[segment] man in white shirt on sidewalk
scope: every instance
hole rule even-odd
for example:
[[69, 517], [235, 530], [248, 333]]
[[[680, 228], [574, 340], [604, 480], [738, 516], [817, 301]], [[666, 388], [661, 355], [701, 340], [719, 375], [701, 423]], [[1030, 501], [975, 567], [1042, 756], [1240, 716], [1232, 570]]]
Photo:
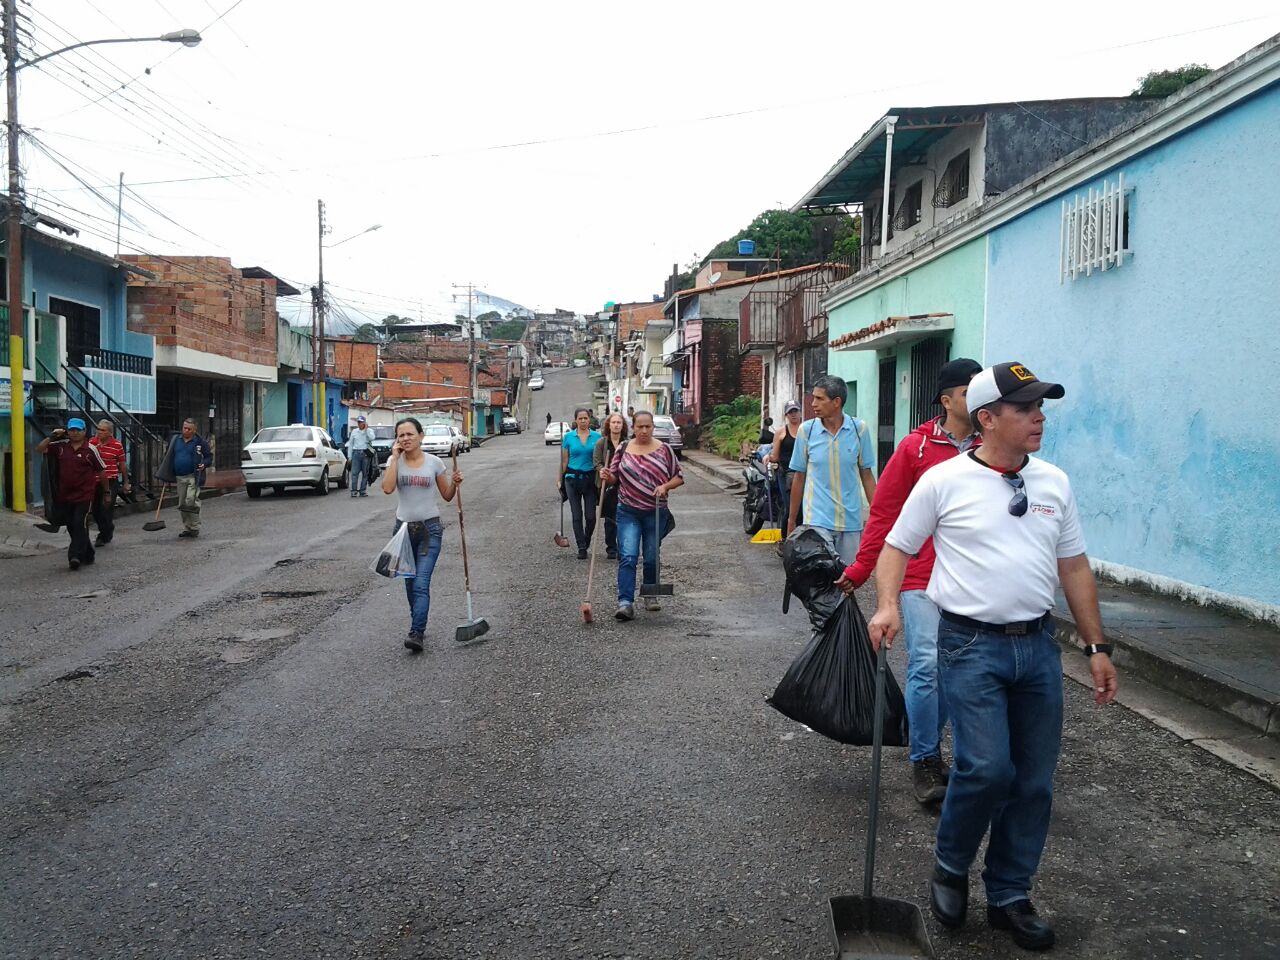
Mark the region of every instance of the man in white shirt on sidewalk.
[[1051, 610], [1060, 583], [1086, 646], [1098, 704], [1110, 703], [1117, 690], [1116, 674], [1103, 638], [1096, 589], [1068, 477], [1057, 467], [1028, 455], [1039, 450], [1044, 427], [1043, 400], [1063, 397], [1063, 386], [1041, 381], [1021, 363], [1002, 363], [978, 373], [969, 384], [967, 401], [983, 445], [926, 472], [911, 493], [886, 541], [876, 569], [878, 608], [869, 625], [872, 645], [891, 644], [901, 627], [897, 598], [908, 561], [932, 535], [937, 558], [926, 593], [939, 609], [939, 675], [953, 725], [954, 764], [938, 828], [930, 904], [939, 923], [954, 928], [963, 925], [968, 903], [968, 871], [989, 828], [984, 875], [990, 925], [1011, 931], [1015, 943], [1026, 949], [1046, 949], [1054, 943], [1054, 931], [1030, 903], [1030, 890], [1047, 835], [1062, 725], [1063, 681]]

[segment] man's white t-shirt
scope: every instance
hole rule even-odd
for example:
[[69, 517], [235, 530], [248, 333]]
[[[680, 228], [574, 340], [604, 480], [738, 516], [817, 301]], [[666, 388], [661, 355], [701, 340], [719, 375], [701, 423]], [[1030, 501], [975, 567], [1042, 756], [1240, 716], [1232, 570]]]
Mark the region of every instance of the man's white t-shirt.
[[1021, 471], [1029, 506], [1023, 517], [1012, 516], [1007, 507], [1016, 492], [999, 472], [975, 460], [970, 452], [927, 470], [911, 492], [885, 542], [913, 556], [932, 535], [937, 556], [927, 591], [928, 597], [942, 610], [990, 623], [1002, 624], [1036, 619], [1053, 607], [1058, 583], [1057, 560], [1084, 554], [1086, 548], [1068, 476], [1056, 466], [1031, 457]]

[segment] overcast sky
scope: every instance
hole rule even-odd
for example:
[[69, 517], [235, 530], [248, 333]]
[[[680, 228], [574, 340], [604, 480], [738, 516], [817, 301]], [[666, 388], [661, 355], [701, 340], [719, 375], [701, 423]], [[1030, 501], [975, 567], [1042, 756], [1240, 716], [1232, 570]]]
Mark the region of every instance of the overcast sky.
[[[599, 310], [605, 301], [649, 299], [671, 269], [740, 229], [763, 209], [793, 204], [888, 107], [1128, 94], [1144, 72], [1196, 61], [1219, 67], [1280, 30], [1280, 10], [1273, 0], [1228, 0], [1191, 6], [1081, 1], [1067, 6], [1018, 3], [961, 4], [729, 3], [488, 2], [408, 4], [400, 0], [20, 0], [30, 56], [82, 40], [199, 28], [206, 40], [194, 49], [159, 43], [109, 45], [68, 53], [21, 72], [20, 122], [55, 153], [58, 163], [24, 142], [26, 188], [41, 210], [83, 226], [82, 242], [110, 253], [115, 249], [115, 182], [125, 173], [123, 252], [228, 255], [237, 266], [260, 265], [302, 286], [317, 275], [316, 200], [324, 198], [334, 245], [376, 223], [382, 227], [325, 253], [325, 273], [339, 307], [351, 315], [448, 315], [451, 284], [469, 282], [530, 307]], [[101, 190], [96, 198], [67, 171]]]

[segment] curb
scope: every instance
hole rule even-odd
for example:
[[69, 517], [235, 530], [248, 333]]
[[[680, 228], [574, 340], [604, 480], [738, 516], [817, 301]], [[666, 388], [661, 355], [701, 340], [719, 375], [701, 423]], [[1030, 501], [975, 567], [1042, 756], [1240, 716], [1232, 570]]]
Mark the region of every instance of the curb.
[[[1143, 640], [1104, 627], [1105, 639], [1115, 645], [1113, 662], [1152, 684], [1191, 702], [1236, 719], [1262, 734], [1272, 736], [1280, 735], [1280, 701], [1263, 690], [1167, 651], [1157, 651]], [[1078, 654], [1084, 643], [1073, 619], [1055, 611], [1059, 642]]]
[[[728, 492], [737, 493], [745, 489], [745, 485], [741, 475], [742, 465], [717, 457], [713, 458], [699, 451], [685, 450], [680, 464], [690, 468]], [[697, 457], [689, 455], [692, 453], [699, 453]]]

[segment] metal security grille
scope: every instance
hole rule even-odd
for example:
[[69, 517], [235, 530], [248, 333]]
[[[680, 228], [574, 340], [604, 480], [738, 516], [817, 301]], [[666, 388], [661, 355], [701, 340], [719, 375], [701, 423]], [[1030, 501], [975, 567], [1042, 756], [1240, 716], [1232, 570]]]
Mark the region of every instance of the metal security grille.
[[913, 428], [941, 412], [933, 403], [937, 390], [937, 380], [941, 369], [949, 359], [949, 347], [945, 340], [938, 338], [930, 338], [913, 345], [911, 355], [911, 421], [908, 427]]
[[897, 366], [896, 356], [881, 360], [879, 365], [877, 451], [878, 470], [883, 471], [884, 466], [892, 455], [895, 447], [894, 425]]
[[1115, 182], [1103, 181], [1100, 188], [1091, 187], [1086, 195], [1077, 195], [1069, 205], [1064, 199], [1061, 205], [1060, 263], [1060, 283], [1123, 266], [1126, 255], [1132, 255], [1129, 234], [1129, 199], [1122, 172]]

